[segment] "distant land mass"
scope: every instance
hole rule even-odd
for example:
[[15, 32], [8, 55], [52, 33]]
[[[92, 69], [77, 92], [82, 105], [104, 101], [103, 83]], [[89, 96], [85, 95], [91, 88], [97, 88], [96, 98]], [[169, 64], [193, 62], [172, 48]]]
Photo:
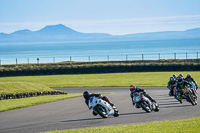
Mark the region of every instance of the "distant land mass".
[[150, 40], [158, 40], [179, 39], [193, 39], [200, 38], [200, 28], [191, 29], [184, 31], [168, 31], [158, 32], [140, 33], [136, 34], [118, 35], [113, 35], [102, 33], [83, 33], [76, 31], [61, 24], [57, 24], [59, 25], [50, 25], [45, 27], [40, 30], [36, 31], [32, 31], [27, 29], [23, 30], [16, 31], [12, 33], [8, 34], [4, 33], [0, 33], [0, 43], [9, 43], [30, 42], [88, 42], [95, 41], [93, 42], [108, 41], [129, 41]]

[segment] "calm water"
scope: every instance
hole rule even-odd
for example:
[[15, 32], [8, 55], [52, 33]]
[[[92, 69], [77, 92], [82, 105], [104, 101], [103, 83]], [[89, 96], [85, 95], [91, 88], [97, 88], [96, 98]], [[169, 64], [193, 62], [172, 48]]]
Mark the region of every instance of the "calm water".
[[[37, 57], [40, 63], [49, 63], [65, 61], [95, 61], [118, 60], [141, 60], [143, 55], [143, 60], [154, 59], [171, 59], [178, 58], [176, 59], [189, 58], [195, 58], [200, 57], [200, 39], [189, 39], [185, 40], [183, 39], [181, 40], [166, 40], [144, 41], [138, 41], [116, 42], [91, 42], [85, 43], [87, 42], [81, 43], [16, 43], [10, 43], [8, 44], [4, 43], [0, 43], [0, 58], [1, 64], [15, 64], [17, 59], [17, 64], [26, 63], [37, 63]], [[197, 51], [199, 54], [198, 56]], [[173, 54], [176, 53], [176, 55]]]

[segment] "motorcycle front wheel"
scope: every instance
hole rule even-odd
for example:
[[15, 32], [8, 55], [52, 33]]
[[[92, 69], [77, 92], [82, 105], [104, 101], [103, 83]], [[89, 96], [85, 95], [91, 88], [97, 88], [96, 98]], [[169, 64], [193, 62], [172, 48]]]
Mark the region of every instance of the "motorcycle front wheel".
[[187, 99], [193, 106], [197, 104], [195, 104], [196, 102], [196, 100], [192, 94], [188, 94]]

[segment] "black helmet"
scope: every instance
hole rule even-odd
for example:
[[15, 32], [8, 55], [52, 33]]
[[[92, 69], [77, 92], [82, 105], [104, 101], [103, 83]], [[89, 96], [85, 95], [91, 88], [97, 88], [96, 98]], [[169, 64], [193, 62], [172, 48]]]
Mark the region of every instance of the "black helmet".
[[181, 84], [183, 80], [183, 77], [179, 77], [177, 78], [178, 84]]
[[187, 74], [187, 78], [191, 78], [191, 74]]
[[86, 99], [90, 98], [89, 97], [89, 93], [90, 92], [86, 91], [83, 93], [83, 97]]

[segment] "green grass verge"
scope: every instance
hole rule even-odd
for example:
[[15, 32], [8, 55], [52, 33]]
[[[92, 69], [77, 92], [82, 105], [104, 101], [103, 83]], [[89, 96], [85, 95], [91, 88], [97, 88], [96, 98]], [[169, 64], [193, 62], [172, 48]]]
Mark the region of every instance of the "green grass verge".
[[141, 124], [126, 125], [116, 126], [111, 126], [92, 128], [79, 129], [65, 130], [61, 130], [46, 132], [44, 133], [199, 133], [200, 131], [200, 117], [198, 117], [196, 118], [188, 119], [184, 120], [168, 121], [164, 121], [156, 122]]
[[46, 85], [49, 87], [74, 87], [95, 86], [129, 86], [130, 84], [134, 84], [137, 86], [166, 86], [170, 76], [174, 74], [178, 75], [181, 73], [185, 76], [189, 73], [193, 75], [191, 76], [200, 84], [200, 80], [199, 75], [200, 75], [200, 71], [193, 71], [185, 72], [187, 71], [183, 72], [138, 72], [122, 73], [117, 73], [97, 74], [81, 74], [65, 75], [35, 76], [28, 76], [8, 77], [2, 77], [0, 78], [0, 82], [25, 82], [38, 83]]
[[24, 82], [12, 82], [8, 81], [10, 82], [0, 82], [0, 94], [13, 94], [31, 92], [37, 92], [52, 91], [56, 91], [52, 89], [45, 85], [40, 84], [36, 83]]
[[26, 98], [18, 99], [1, 100], [0, 101], [0, 112], [6, 111], [14, 109], [26, 107], [40, 104], [45, 103], [61, 100], [75, 97], [82, 96], [82, 93], [69, 93], [71, 94], [58, 95], [54, 95], [42, 96]]

